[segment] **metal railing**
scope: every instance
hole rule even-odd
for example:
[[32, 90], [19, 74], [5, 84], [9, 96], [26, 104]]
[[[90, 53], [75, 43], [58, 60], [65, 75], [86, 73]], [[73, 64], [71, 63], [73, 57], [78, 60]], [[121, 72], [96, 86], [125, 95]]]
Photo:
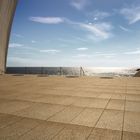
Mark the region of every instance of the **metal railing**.
[[68, 76], [68, 75], [71, 76], [85, 76], [85, 72], [83, 68], [84, 67], [7, 67], [6, 73], [9, 74], [36, 74], [53, 75]]

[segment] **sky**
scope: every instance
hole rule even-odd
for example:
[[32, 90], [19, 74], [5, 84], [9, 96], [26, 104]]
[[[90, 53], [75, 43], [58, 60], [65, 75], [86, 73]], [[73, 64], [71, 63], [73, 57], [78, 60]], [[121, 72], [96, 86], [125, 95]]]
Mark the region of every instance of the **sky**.
[[81, 66], [90, 67], [139, 67], [140, 65], [140, 0], [19, 0], [15, 15], [13, 22], [10, 38], [9, 45], [7, 62], [7, 66], [73, 66], [77, 67]]

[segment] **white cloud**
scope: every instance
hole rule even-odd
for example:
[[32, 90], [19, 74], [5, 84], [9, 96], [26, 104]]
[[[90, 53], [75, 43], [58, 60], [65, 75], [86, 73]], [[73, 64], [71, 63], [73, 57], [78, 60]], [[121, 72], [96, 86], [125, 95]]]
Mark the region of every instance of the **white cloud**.
[[121, 30], [122, 29], [124, 31], [129, 32], [130, 30], [122, 26], [119, 26]]
[[93, 38], [101, 40], [110, 38], [112, 35], [111, 31], [113, 27], [112, 26], [111, 24], [107, 23], [103, 22], [105, 23], [88, 24], [82, 24], [81, 22], [80, 26], [81, 28], [89, 32], [91, 34], [88, 34], [88, 37], [91, 39], [95, 39]]
[[20, 48], [23, 48], [21, 49], [27, 50], [38, 51], [39, 49], [34, 47], [24, 46]]
[[13, 33], [14, 36], [19, 38], [23, 38], [23, 36], [19, 34]]
[[121, 14], [125, 16], [125, 17], [129, 22], [129, 24], [132, 24], [138, 22], [140, 19], [140, 6], [131, 6], [133, 7], [125, 8], [121, 9], [120, 12]]
[[87, 24], [78, 22], [72, 21], [66, 18], [54, 17], [48, 17], [50, 18], [46, 17], [47, 18], [43, 17], [33, 17], [31, 18], [30, 19], [30, 20], [41, 23], [51, 24], [55, 24], [62, 23], [62, 22], [67, 24], [74, 25], [75, 28], [75, 26], [79, 27], [78, 26], [83, 30], [88, 31], [90, 34], [87, 35], [87, 38], [97, 40], [101, 40], [110, 38], [112, 35], [111, 31], [113, 27], [110, 23], [103, 22], [99, 23], [99, 22], [94, 24], [90, 23]]
[[96, 10], [95, 11], [88, 13], [87, 14], [88, 17], [93, 19], [96, 20], [103, 19], [107, 17], [111, 16], [111, 14], [107, 12]]
[[40, 52], [44, 53], [48, 53], [52, 54], [59, 53], [61, 51], [59, 50], [51, 49], [49, 50], [40, 50]]
[[89, 58], [96, 59], [97, 61], [97, 57], [99, 59], [109, 58], [112, 58], [116, 56], [118, 54], [114, 53], [103, 53], [97, 52], [99, 53], [91, 54], [78, 54], [75, 56], [73, 57], [80, 58], [86, 58], [84, 59]]
[[23, 44], [15, 43], [10, 43], [9, 46], [10, 48], [23, 47], [24, 45]]
[[30, 17], [29, 20], [40, 23], [47, 24], [56, 24], [63, 23], [64, 22], [64, 18], [58, 17]]
[[83, 9], [88, 5], [89, 5], [89, 0], [72, 0], [70, 4], [75, 8], [78, 10], [82, 10]]
[[139, 54], [140, 54], [140, 49], [135, 50], [137, 51], [124, 52], [124, 54], [133, 55], [135, 55], [136, 53], [136, 55]]
[[84, 38], [78, 37], [74, 37], [74, 40], [85, 42], [86, 42], [88, 41]]
[[117, 54], [115, 53], [98, 53], [94, 54], [94, 56], [98, 56], [109, 57], [107, 58], [112, 57], [113, 57]]
[[8, 57], [7, 65], [10, 66], [15, 66], [13, 67], [18, 66], [22, 66], [20, 67], [27, 66], [27, 67], [30, 66], [40, 66], [47, 65], [47, 61], [43, 60], [41, 60], [33, 58], [26, 58], [28, 57], [24, 58], [20, 57], [10, 56], [12, 57]]
[[88, 48], [78, 48], [75, 50], [82, 51], [88, 50]]
[[36, 41], [34, 40], [32, 40], [31, 43], [36, 43]]
[[16, 43], [10, 43], [9, 46], [9, 48], [16, 48], [24, 50], [27, 50], [38, 51], [38, 49], [33, 47], [26, 46], [22, 44]]
[[114, 55], [108, 55], [103, 57], [107, 58], [110, 59], [110, 58], [114, 58]]
[[88, 58], [92, 57], [92, 55], [86, 54], [78, 54], [75, 56], [73, 57], [80, 58]]

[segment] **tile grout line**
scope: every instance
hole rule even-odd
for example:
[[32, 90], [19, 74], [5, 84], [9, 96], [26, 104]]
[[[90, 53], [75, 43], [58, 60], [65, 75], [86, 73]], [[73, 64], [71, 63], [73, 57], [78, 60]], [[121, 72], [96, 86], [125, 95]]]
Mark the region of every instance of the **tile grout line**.
[[[64, 106], [64, 110], [67, 106], [68, 107], [72, 104], [68, 105], [56, 104], [48, 103], [34, 102], [31, 101], [31, 103], [35, 103], [36, 104], [31, 105], [30, 106], [17, 111], [10, 113], [8, 114], [17, 116], [19, 115], [11, 114], [13, 113], [17, 113], [21, 111], [24, 111], [26, 109], [36, 106], [36, 105], [42, 103], [40, 104], [44, 104], [47, 105], [45, 104], [53, 105]], [[22, 116], [20, 116], [20, 117], [24, 117]], [[30, 101], [29, 100], [29, 102], [30, 102]], [[62, 110], [63, 110], [63, 109], [62, 108]], [[60, 111], [61, 111], [61, 110], [60, 109]], [[59, 112], [59, 111], [58, 110], [58, 112]], [[7, 114], [7, 113], [6, 112], [6, 114]]]
[[[9, 124], [1, 128], [1, 129], [6, 128], [19, 122], [24, 119], [26, 118], [22, 117], [21, 116], [21, 120], [20, 118], [19, 120]], [[12, 114], [8, 114], [6, 115], [10, 115]]]
[[123, 115], [122, 127], [121, 140], [123, 139], [123, 134], [124, 126], [125, 114], [126, 101], [126, 96], [125, 98], [124, 108]]
[[111, 97], [110, 97], [106, 105], [98, 119], [93, 128], [92, 128], [90, 133], [86, 139], [87, 140], [88, 140], [91, 134], [94, 130], [97, 124], [105, 111], [105, 110], [109, 103], [111, 99]]
[[122, 127], [121, 140], [123, 140], [123, 134], [124, 126], [125, 116], [126, 104], [126, 100], [127, 88], [127, 82], [126, 80], [125, 87], [125, 96], [124, 109], [123, 116]]
[[[42, 104], [58, 104], [58, 105], [64, 105], [64, 104], [58, 104], [58, 103], [49, 103], [50, 102], [34, 101], [34, 100], [28, 100], [28, 99], [13, 99], [11, 98], [12, 99], [4, 98], [3, 97], [2, 98], [0, 97], [0, 99], [2, 99], [2, 100], [7, 100], [7, 101], [20, 101], [20, 102], [28, 102], [28, 103], [31, 102], [31, 103], [42, 103]], [[100, 95], [96, 95], [95, 97], [85, 96], [85, 97], [84, 96], [69, 96], [69, 95], [64, 95], [64, 96], [68, 96], [68, 99], [70, 97], [71, 98], [74, 97], [74, 98], [84, 98], [84, 99], [87, 99], [88, 98], [89, 99], [90, 98], [90, 99], [96, 99], [97, 97], [98, 99], [108, 99], [108, 98], [99, 98], [98, 96], [100, 96]], [[53, 96], [52, 94], [46, 94], [46, 95], [52, 95]], [[63, 96], [63, 95], [57, 95], [57, 96]], [[108, 93], [109, 95], [110, 93]], [[66, 104], [65, 106], [67, 106]], [[54, 96], [55, 96], [55, 95]]]
[[71, 122], [83, 112], [86, 108], [85, 106], [74, 118], [71, 118], [73, 119], [69, 122]]
[[61, 112], [67, 108], [71, 106], [71, 104], [67, 106], [66, 106], [61, 110], [55, 113], [46, 119], [45, 121], [47, 121], [52, 117]]
[[[58, 133], [60, 133], [65, 129], [65, 125], [60, 131], [57, 131], [59, 132], [55, 134], [51, 139], [52, 140], [58, 135], [60, 134]], [[45, 138], [45, 137], [44, 136], [44, 138]]]
[[40, 122], [39, 124], [32, 128], [27, 131], [19, 136], [17, 137], [19, 138], [30, 132], [34, 129], [40, 125], [41, 125]]
[[[71, 122], [73, 122], [71, 121], [73, 120], [81, 114], [85, 109], [87, 107], [85, 107], [82, 109], [83, 110], [79, 112], [78, 115], [77, 115], [73, 118], [72, 119], [72, 120], [70, 120], [70, 122], [68, 124]], [[50, 139], [52, 140], [53, 139], [58, 135], [60, 134], [58, 133], [60, 133], [65, 129], [65, 125], [55, 136], [52, 136], [54, 137]], [[72, 105], [71, 103], [70, 107]]]
[[[69, 105], [60, 104], [52, 103], [42, 102], [38, 101], [40, 102], [36, 101], [34, 101], [30, 100], [32, 101], [26, 100], [22, 99], [24, 100], [18, 99], [10, 99], [0, 98], [1, 99], [7, 100], [10, 101], [15, 101], [24, 102], [33, 103], [38, 104], [36, 103], [43, 104], [47, 104], [58, 105], [69, 106]], [[71, 105], [71, 104], [70, 103], [70, 105]]]
[[[48, 120], [49, 119], [58, 113], [64, 110], [69, 106], [71, 105], [71, 104], [65, 107], [61, 110], [52, 115], [45, 120], [43, 120], [47, 122]], [[32, 130], [42, 124], [38, 124], [38, 125], [34, 127], [28, 131], [18, 137], [21, 137], [28, 133], [32, 131]], [[62, 129], [63, 129], [63, 128], [62, 127]]]

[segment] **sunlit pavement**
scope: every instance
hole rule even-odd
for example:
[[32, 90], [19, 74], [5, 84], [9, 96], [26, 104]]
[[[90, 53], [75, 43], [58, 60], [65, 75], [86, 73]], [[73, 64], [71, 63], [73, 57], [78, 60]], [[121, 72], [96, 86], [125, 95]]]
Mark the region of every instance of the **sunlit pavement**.
[[86, 140], [84, 139], [93, 140], [140, 140], [140, 78], [112, 78], [81, 77], [77, 78], [57, 77], [54, 76], [50, 77], [40, 77], [36, 75], [31, 75], [23, 76], [19, 75], [15, 76], [11, 75], [1, 75], [0, 78], [0, 140], [70, 140]]

